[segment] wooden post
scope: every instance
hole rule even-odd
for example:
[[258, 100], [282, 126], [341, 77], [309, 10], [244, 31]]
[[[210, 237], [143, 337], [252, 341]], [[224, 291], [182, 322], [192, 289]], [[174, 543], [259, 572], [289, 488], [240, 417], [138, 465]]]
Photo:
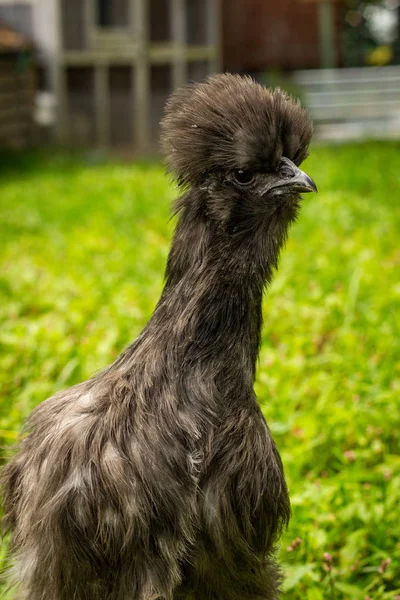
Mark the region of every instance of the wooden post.
[[105, 148], [109, 146], [110, 130], [109, 91], [109, 67], [105, 64], [97, 64], [95, 67], [95, 95], [96, 117], [96, 141], [99, 146]]
[[55, 64], [53, 72], [55, 94], [56, 96], [56, 136], [57, 140], [60, 144], [64, 144], [68, 143], [68, 133], [69, 111], [68, 95], [67, 76], [67, 69], [60, 57], [58, 57]]
[[321, 68], [333, 68], [336, 66], [335, 55], [335, 38], [334, 13], [333, 0], [320, 0], [318, 4], [320, 41], [321, 63]]
[[[68, 93], [66, 77], [66, 67], [63, 62], [62, 58], [63, 50], [63, 41], [62, 20], [60, 0], [54, 0], [49, 7], [49, 14], [53, 16], [53, 23], [55, 34], [51, 67], [52, 85], [55, 93], [56, 101], [56, 138], [59, 143], [64, 144], [68, 141]], [[49, 21], [48, 26], [52, 26]]]
[[150, 117], [149, 111], [150, 105], [150, 92], [149, 67], [148, 62], [139, 58], [137, 62], [133, 67], [132, 78], [134, 85], [135, 92], [134, 97], [134, 134], [135, 144], [138, 152], [145, 153], [149, 150], [149, 141], [150, 133], [149, 129]]
[[210, 60], [210, 64], [209, 68], [211, 73], [222, 71], [221, 42], [221, 12], [220, 0], [207, 0], [207, 45], [215, 48], [215, 58]]
[[186, 17], [185, 0], [170, 0], [170, 11], [172, 27], [172, 35], [174, 51], [172, 80], [173, 88], [180, 87], [186, 83], [187, 79], [187, 66], [185, 53], [186, 35]]
[[84, 2], [84, 22], [85, 36], [86, 50], [91, 50], [91, 42], [93, 30], [95, 26], [96, 20], [96, 8], [94, 4], [95, 0], [80, 0]]
[[147, 0], [131, 0], [130, 5], [130, 12], [132, 16], [132, 33], [138, 45], [138, 51], [135, 59], [132, 65], [132, 85], [134, 86], [133, 103], [132, 111], [134, 116], [133, 123], [134, 130], [133, 137], [136, 148], [139, 153], [146, 153], [149, 149], [150, 127], [150, 97], [151, 93], [150, 89], [149, 68], [148, 35], [148, 4]]
[[148, 18], [148, 4], [147, 0], [130, 0], [129, 5], [130, 30], [133, 38], [138, 42], [139, 42], [145, 46], [147, 44], [148, 32], [148, 26], [147, 22]]

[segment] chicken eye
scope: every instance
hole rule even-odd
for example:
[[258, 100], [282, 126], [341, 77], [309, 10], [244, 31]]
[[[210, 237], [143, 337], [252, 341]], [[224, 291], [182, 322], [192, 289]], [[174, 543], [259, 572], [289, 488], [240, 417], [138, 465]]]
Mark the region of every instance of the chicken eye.
[[250, 184], [253, 180], [254, 179], [254, 175], [251, 171], [240, 169], [235, 171], [234, 172], [234, 177], [237, 183], [244, 185]]

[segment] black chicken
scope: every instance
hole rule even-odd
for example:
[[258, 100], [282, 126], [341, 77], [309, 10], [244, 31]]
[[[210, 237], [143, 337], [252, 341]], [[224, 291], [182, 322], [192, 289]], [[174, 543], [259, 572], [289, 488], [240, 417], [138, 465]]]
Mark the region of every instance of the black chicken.
[[306, 156], [313, 128], [303, 109], [280, 90], [270, 91], [248, 78], [225, 74], [180, 90], [170, 98], [162, 125], [162, 141], [169, 167], [183, 189], [175, 208], [179, 217], [167, 265], [165, 289], [148, 325], [127, 350], [101, 374], [47, 400], [31, 414], [20, 450], [2, 473], [7, 527], [12, 533], [13, 577], [21, 584], [22, 597], [33, 600], [271, 600], [278, 598], [281, 575], [274, 559], [274, 545], [291, 512], [280, 457], [256, 401], [253, 388], [262, 322], [261, 304], [264, 288], [270, 281], [289, 227], [298, 213], [300, 192], [317, 191], [314, 182], [297, 167]]

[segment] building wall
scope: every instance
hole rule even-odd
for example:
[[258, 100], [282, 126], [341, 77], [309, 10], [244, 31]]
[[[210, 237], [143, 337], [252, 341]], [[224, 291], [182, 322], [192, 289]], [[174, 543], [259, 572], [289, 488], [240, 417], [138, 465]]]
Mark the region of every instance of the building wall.
[[[317, 68], [321, 67], [319, 8], [318, 2], [310, 0], [234, 0], [223, 0], [222, 20], [223, 60], [225, 70], [243, 72], [260, 72], [273, 69], [286, 70]], [[332, 0], [333, 6], [336, 62], [340, 61], [340, 1]]]

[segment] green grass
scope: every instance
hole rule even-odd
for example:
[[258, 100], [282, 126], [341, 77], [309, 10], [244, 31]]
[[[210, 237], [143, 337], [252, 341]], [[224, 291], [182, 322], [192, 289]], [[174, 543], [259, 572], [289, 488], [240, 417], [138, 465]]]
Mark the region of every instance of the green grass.
[[[328, 148], [315, 147], [305, 167], [319, 185], [320, 195], [305, 198], [300, 221], [294, 226], [278, 272], [264, 306], [265, 325], [256, 390], [283, 458], [290, 489], [293, 511], [292, 525], [282, 541], [280, 555], [286, 569], [285, 596], [288, 600], [395, 599], [400, 592], [400, 459], [399, 452], [400, 410], [400, 189], [398, 144], [375, 143]], [[0, 161], [0, 387], [0, 444], [15, 442], [23, 420], [34, 406], [53, 393], [86, 378], [111, 361], [138, 334], [151, 313], [159, 295], [173, 224], [168, 221], [170, 203], [176, 192], [163, 175], [163, 168], [149, 164], [95, 164], [77, 158], [25, 155]]]

